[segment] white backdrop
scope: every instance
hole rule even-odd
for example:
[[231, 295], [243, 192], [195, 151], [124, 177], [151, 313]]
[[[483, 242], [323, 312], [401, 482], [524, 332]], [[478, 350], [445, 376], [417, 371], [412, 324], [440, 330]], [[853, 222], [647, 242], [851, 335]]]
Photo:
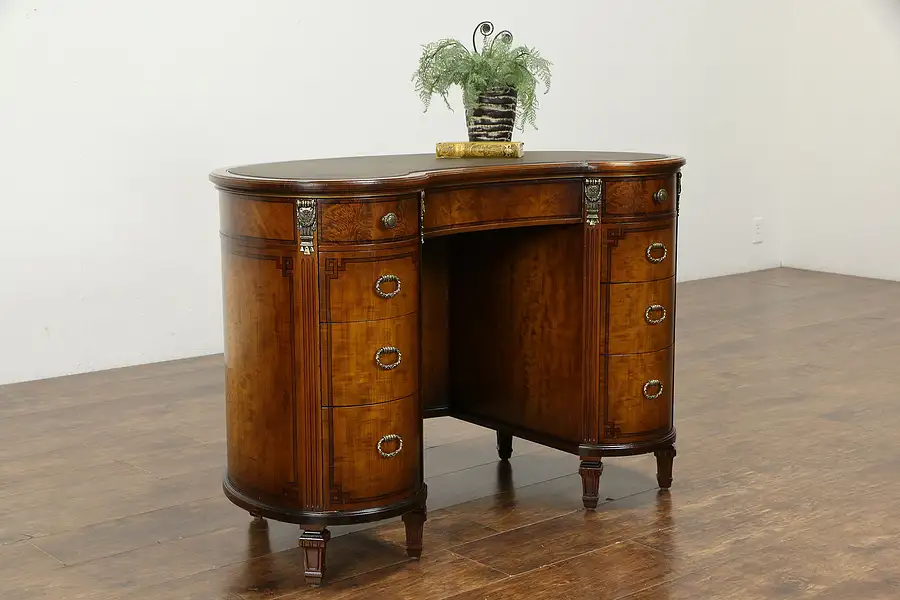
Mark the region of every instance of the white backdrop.
[[[0, 383], [219, 352], [223, 348], [217, 198], [206, 176], [212, 168], [240, 163], [329, 156], [433, 151], [435, 141], [465, 138], [463, 114], [448, 112], [439, 101], [424, 115], [410, 80], [422, 43], [446, 36], [468, 39], [476, 22], [488, 18], [555, 62], [553, 85], [538, 114], [539, 130], [516, 134], [531, 149], [605, 149], [677, 153], [686, 156], [680, 231], [679, 279], [694, 279], [779, 266], [782, 259], [782, 220], [791, 224], [795, 212], [780, 205], [804, 192], [785, 183], [784, 159], [796, 110], [822, 98], [789, 93], [790, 57], [815, 59], [793, 30], [791, 3], [780, 0], [586, 0], [555, 3], [458, 0], [449, 4], [395, 0], [346, 2], [167, 0], [139, 3], [116, 0], [6, 0], [0, 4], [0, 171], [3, 183], [0, 234]], [[753, 217], [763, 217], [764, 244], [752, 245]], [[847, 50], [846, 29], [835, 39], [837, 55]], [[807, 197], [811, 203], [822, 197], [818, 189]], [[825, 152], [795, 157], [800, 163]]]
[[794, 0], [793, 9], [794, 37], [788, 83], [789, 143], [784, 164], [783, 226], [789, 235], [785, 236], [783, 259], [788, 266], [900, 281], [900, 0]]

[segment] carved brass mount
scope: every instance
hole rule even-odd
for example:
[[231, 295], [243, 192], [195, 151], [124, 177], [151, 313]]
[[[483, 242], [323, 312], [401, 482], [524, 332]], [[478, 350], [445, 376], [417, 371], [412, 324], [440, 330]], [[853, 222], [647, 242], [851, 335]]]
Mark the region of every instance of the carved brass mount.
[[584, 199], [586, 218], [586, 222], [588, 226], [597, 226], [600, 222], [600, 208], [602, 200], [602, 180], [597, 178], [586, 178], [584, 184]]
[[296, 216], [300, 242], [300, 248], [303, 254], [310, 255], [314, 252], [314, 236], [316, 225], [316, 201], [313, 199], [298, 199]]

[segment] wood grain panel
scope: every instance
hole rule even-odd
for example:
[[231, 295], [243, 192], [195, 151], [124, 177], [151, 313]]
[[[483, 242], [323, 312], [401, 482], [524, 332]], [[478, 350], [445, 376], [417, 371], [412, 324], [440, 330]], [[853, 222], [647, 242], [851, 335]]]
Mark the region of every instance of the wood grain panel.
[[425, 202], [424, 228], [426, 234], [449, 233], [457, 229], [474, 230], [480, 228], [510, 227], [525, 224], [531, 221], [544, 223], [556, 220], [580, 220], [582, 212], [582, 180], [553, 180], [540, 182], [516, 182], [426, 191]]
[[[605, 181], [604, 199], [602, 206], [604, 215], [617, 216], [632, 216], [659, 213], [675, 212], [676, 202], [676, 178], [674, 174], [663, 178], [644, 178], [610, 179]], [[666, 189], [667, 199], [663, 202], [656, 202], [654, 198], [656, 193], [661, 189]]]
[[[612, 439], [632, 441], [657, 436], [672, 426], [672, 411], [674, 368], [674, 345], [658, 352], [634, 355], [606, 357], [608, 378], [605, 415], [606, 435]], [[652, 380], [660, 380], [663, 391], [657, 399], [644, 398], [643, 385]], [[659, 391], [655, 385], [647, 390], [651, 396]]]
[[675, 276], [676, 256], [676, 221], [673, 219], [653, 220], [641, 223], [606, 225], [602, 227], [604, 247], [606, 251], [606, 259], [603, 264], [602, 281], [617, 283], [622, 282], [641, 282], [667, 278]]
[[583, 225], [547, 226], [465, 234], [457, 238], [451, 250], [451, 348], [450, 361], [452, 410], [495, 419], [516, 426], [537, 431], [562, 440], [580, 442], [582, 433], [583, 321], [582, 303], [584, 246]]
[[[324, 425], [330, 449], [330, 462], [328, 469], [330, 480], [329, 504], [331, 509], [360, 509], [383, 504], [408, 494], [420, 486], [421, 457], [420, 410], [418, 396], [412, 396], [379, 405], [323, 408]], [[377, 449], [380, 438], [390, 434], [399, 435], [402, 441], [402, 450], [399, 441], [386, 441], [381, 448], [386, 454], [401, 449], [398, 455], [388, 458], [382, 456]]]
[[281, 503], [294, 504], [297, 498], [297, 476], [295, 426], [294, 347], [294, 320], [292, 311], [283, 309], [294, 304], [294, 292], [290, 256], [260, 253], [231, 245], [225, 240], [223, 244], [223, 292], [224, 298], [226, 386], [225, 393], [227, 437], [227, 474], [236, 487], [261, 497], [278, 498]]
[[[320, 218], [319, 241], [324, 244], [357, 243], [409, 239], [418, 235], [419, 227], [419, 194], [412, 194], [399, 197], [377, 198], [364, 198], [338, 201], [334, 200], [320, 202]], [[382, 218], [393, 212], [397, 218], [397, 224], [392, 228], [388, 228], [382, 222]]]
[[318, 287], [319, 273], [315, 256], [297, 252], [296, 266], [294, 276], [294, 286], [297, 292], [293, 305], [295, 328], [295, 346], [297, 350], [294, 354], [295, 385], [297, 390], [296, 427], [297, 434], [294, 450], [298, 463], [298, 493], [305, 509], [321, 510], [325, 507], [324, 498], [322, 464], [321, 404], [320, 389], [320, 354], [318, 328]]
[[[350, 406], [385, 402], [408, 396], [416, 392], [419, 379], [418, 314], [413, 314], [384, 320], [322, 325], [323, 345], [329, 357], [323, 382], [325, 404], [331, 406]], [[401, 352], [400, 365], [390, 370], [379, 367], [375, 359], [376, 352], [383, 347], [395, 347]], [[387, 365], [397, 361], [397, 354], [383, 354], [381, 361]]]
[[[401, 248], [377, 251], [333, 252], [321, 252], [319, 258], [322, 275], [322, 295], [320, 319], [324, 322], [343, 322], [373, 320], [396, 317], [416, 312], [419, 300], [419, 242]], [[382, 276], [396, 276], [400, 282], [386, 281], [380, 284], [381, 291], [386, 294], [397, 293], [389, 298], [379, 297], [375, 285]]]
[[220, 232], [228, 236], [254, 238], [275, 241], [296, 241], [295, 210], [295, 203], [293, 199], [263, 200], [241, 195], [222, 192], [219, 197]]
[[583, 412], [584, 418], [582, 439], [591, 444], [598, 440], [600, 421], [599, 417], [600, 403], [600, 390], [602, 383], [601, 355], [602, 327], [600, 303], [601, 299], [601, 289], [600, 282], [604, 264], [602, 246], [603, 231], [599, 226], [584, 226], [584, 285], [582, 290], [584, 307], [583, 356], [584, 361]]
[[449, 366], [450, 314], [449, 294], [450, 288], [450, 254], [454, 238], [449, 237], [430, 240], [422, 246], [421, 293], [422, 349], [421, 353], [422, 369], [422, 408], [427, 411], [435, 411], [449, 408]]
[[[664, 280], [640, 283], [602, 284], [601, 293], [606, 299], [605, 309], [608, 313], [608, 328], [605, 354], [625, 354], [656, 351], [671, 345], [674, 340], [674, 311], [675, 279], [672, 277]], [[647, 308], [657, 305], [664, 308], [651, 311], [649, 315], [651, 320], [664, 319], [661, 323], [651, 324], [647, 319]]]

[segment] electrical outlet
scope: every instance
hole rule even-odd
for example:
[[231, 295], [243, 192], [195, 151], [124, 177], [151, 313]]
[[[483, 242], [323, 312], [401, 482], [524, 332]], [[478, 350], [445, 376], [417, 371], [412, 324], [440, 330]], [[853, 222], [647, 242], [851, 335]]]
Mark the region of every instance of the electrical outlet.
[[753, 219], [753, 244], [759, 244], [763, 243], [763, 229], [762, 225], [763, 219], [762, 217], [757, 217]]

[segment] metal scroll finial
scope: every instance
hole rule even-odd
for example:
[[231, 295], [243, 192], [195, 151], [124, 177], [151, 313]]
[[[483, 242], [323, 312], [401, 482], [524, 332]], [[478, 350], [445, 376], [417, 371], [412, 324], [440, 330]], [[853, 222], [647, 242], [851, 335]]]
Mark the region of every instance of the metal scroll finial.
[[494, 43], [499, 39], [503, 43], [510, 44], [513, 39], [512, 33], [508, 30], [503, 30], [495, 35], [488, 47], [488, 39], [494, 30], [494, 26], [492, 22], [488, 21], [483, 21], [478, 24], [473, 32], [472, 40], [473, 50], [477, 55], [478, 49], [476, 45], [476, 37], [479, 32], [483, 36], [482, 45], [482, 54], [484, 51], [485, 47], [492, 48]]

